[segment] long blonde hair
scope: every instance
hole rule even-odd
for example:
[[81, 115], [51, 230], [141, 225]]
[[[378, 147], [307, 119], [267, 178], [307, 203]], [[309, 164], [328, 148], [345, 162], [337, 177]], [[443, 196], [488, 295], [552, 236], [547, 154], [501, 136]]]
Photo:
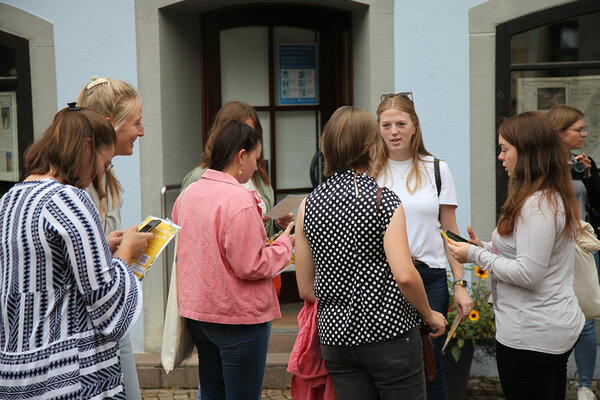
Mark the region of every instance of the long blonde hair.
[[[431, 154], [425, 149], [419, 119], [416, 113], [413, 101], [406, 95], [397, 94], [397, 95], [383, 97], [383, 98], [377, 109], [377, 121], [380, 122], [381, 113], [389, 109], [394, 109], [405, 112], [409, 115], [416, 131], [411, 139], [410, 148], [411, 155], [413, 159], [409, 173], [406, 180], [406, 185], [409, 193], [413, 194], [421, 186], [423, 178], [421, 170], [419, 168], [419, 163], [424, 161], [421, 156], [430, 156]], [[373, 169], [373, 173], [376, 178], [382, 174], [387, 177], [389, 150], [381, 134], [379, 136], [379, 142], [376, 149]], [[414, 176], [414, 184], [411, 186], [410, 182], [413, 182]]]
[[[115, 131], [124, 123], [131, 113], [135, 111], [140, 104], [140, 100], [138, 92], [128, 83], [121, 80], [110, 78], [99, 78], [95, 75], [89, 83], [84, 86], [77, 99], [77, 105], [94, 110], [106, 118], [110, 118], [114, 127]], [[105, 191], [110, 195], [113, 206], [119, 203], [122, 187], [118, 179], [112, 169], [105, 172]], [[105, 221], [108, 210], [108, 197], [104, 201], [100, 201], [99, 208], [100, 214], [103, 215]]]

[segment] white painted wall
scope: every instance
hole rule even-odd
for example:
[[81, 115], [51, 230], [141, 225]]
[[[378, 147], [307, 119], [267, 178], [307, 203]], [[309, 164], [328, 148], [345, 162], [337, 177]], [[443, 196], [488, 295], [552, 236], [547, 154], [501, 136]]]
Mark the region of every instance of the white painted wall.
[[484, 2], [486, 0], [460, 0], [448, 2], [433, 0], [412, 1], [396, 0], [394, 10], [394, 58], [395, 88], [389, 88], [388, 92], [413, 91], [415, 107], [421, 123], [425, 145], [428, 151], [448, 163], [453, 175], [458, 196], [457, 223], [462, 234], [466, 236], [466, 228], [471, 221], [469, 121], [470, 116], [469, 87], [469, 8]]
[[[82, 87], [95, 75], [110, 77], [124, 80], [137, 87], [136, 39], [133, 0], [2, 0], [2, 2], [42, 18], [53, 24], [55, 53], [58, 109], [63, 108], [67, 102], [74, 101]], [[127, 227], [139, 223], [141, 216], [139, 150], [136, 148], [132, 157], [116, 157], [113, 163], [125, 190], [124, 203], [122, 210], [123, 226]]]

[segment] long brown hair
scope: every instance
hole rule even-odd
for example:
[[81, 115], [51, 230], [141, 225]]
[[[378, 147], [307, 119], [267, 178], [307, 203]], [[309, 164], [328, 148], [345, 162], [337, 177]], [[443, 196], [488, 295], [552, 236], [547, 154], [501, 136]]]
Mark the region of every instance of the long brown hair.
[[350, 106], [342, 106], [334, 112], [324, 127], [320, 145], [325, 161], [323, 175], [328, 178], [335, 173], [347, 170], [360, 170], [369, 173], [371, 161], [370, 152], [377, 139], [378, 130], [376, 122], [368, 112], [362, 109]]
[[[205, 168], [208, 166], [212, 151], [215, 133], [220, 131], [229, 121], [234, 120], [241, 122], [250, 117], [254, 123], [254, 129], [257, 133], [260, 139], [261, 145], [263, 144], [263, 133], [259, 118], [255, 109], [246, 103], [239, 101], [229, 101], [220, 108], [208, 133], [208, 137], [203, 154], [203, 160], [200, 165]], [[257, 169], [252, 178], [255, 183], [258, 179], [262, 180], [264, 184], [269, 185], [268, 173], [265, 167], [264, 153], [262, 150], [257, 165]]]
[[505, 120], [499, 127], [499, 135], [510, 144], [516, 148], [517, 158], [514, 169], [509, 180], [508, 196], [502, 208], [502, 213], [497, 224], [498, 234], [505, 235], [511, 233], [524, 203], [532, 194], [538, 191], [543, 191], [545, 196], [554, 209], [555, 219], [559, 211], [558, 199], [562, 200], [565, 219], [565, 226], [562, 232], [566, 233], [570, 237], [574, 237], [579, 228], [578, 217], [579, 213], [578, 206], [574, 193], [568, 165], [561, 144], [559, 134], [546, 116], [538, 112], [525, 112]]
[[[397, 95], [384, 97], [378, 107], [377, 112], [377, 122], [380, 122], [381, 113], [389, 109], [395, 109], [405, 112], [409, 115], [416, 130], [415, 134], [411, 137], [410, 150], [412, 158], [412, 165], [406, 180], [406, 184], [408, 191], [412, 194], [421, 186], [422, 178], [422, 174], [419, 168], [418, 164], [423, 161], [421, 156], [431, 156], [424, 146], [423, 137], [418, 116], [415, 110], [414, 103], [408, 96], [399, 94]], [[375, 154], [375, 158], [373, 166], [373, 173], [375, 177], [382, 175], [387, 176], [387, 169], [389, 154], [389, 150], [381, 134], [380, 134]], [[414, 178], [414, 185], [411, 187], [410, 183]]]
[[42, 137], [25, 150], [25, 163], [28, 175], [39, 175], [50, 174], [63, 183], [83, 189], [86, 178], [80, 175], [83, 166], [90, 162], [83, 150], [86, 144], [86, 140], [90, 138], [90, 145], [92, 157], [92, 183], [98, 194], [99, 198], [104, 198], [105, 193], [100, 184], [100, 178], [104, 171], [97, 171], [96, 153], [98, 149], [107, 146], [114, 146], [116, 142], [116, 135], [113, 127], [104, 117], [92, 110], [82, 107], [78, 108], [74, 107], [61, 109], [55, 116], [52, 123], [45, 132]]

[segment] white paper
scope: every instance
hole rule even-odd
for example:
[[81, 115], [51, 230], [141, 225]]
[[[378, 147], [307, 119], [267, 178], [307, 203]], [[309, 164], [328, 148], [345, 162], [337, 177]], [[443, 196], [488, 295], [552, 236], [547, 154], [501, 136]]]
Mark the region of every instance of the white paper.
[[266, 215], [266, 216], [276, 220], [292, 212], [299, 206], [306, 195], [289, 195], [271, 209]]

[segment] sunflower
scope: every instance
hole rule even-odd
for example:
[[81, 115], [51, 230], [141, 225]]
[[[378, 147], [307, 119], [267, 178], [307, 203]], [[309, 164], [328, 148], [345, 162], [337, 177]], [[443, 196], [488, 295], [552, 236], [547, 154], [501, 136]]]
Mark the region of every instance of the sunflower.
[[481, 279], [485, 279], [488, 277], [489, 273], [489, 272], [482, 269], [478, 266], [475, 266], [475, 272]]
[[479, 318], [479, 312], [476, 310], [472, 310], [470, 314], [469, 315], [469, 319], [472, 321], [477, 321]]

